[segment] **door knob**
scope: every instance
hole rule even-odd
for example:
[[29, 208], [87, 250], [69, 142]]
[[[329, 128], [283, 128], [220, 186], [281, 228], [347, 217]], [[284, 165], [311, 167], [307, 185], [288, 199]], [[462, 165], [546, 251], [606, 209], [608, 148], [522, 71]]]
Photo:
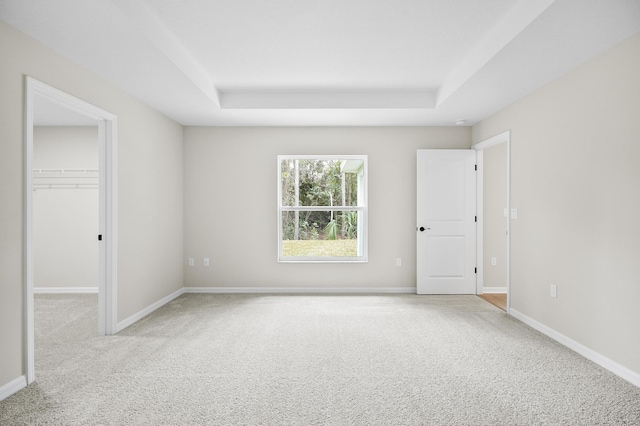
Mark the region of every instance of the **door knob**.
[[420, 232], [424, 232], [426, 230], [430, 230], [431, 228], [420, 227], [419, 230]]

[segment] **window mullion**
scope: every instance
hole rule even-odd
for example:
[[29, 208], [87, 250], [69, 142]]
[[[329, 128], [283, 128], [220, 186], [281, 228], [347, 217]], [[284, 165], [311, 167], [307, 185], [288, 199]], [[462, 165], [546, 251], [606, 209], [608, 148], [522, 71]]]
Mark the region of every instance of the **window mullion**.
[[364, 211], [366, 207], [362, 206], [282, 206], [279, 208], [283, 211]]

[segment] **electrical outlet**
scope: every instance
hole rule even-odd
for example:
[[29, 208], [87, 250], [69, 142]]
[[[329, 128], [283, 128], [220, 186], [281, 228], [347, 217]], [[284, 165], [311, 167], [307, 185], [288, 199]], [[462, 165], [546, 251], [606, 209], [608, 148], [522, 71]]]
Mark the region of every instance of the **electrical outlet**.
[[189, 258], [188, 259], [188, 266], [191, 267], [195, 266], [195, 259], [191, 257]]
[[208, 258], [204, 258], [204, 266], [206, 267], [210, 266], [210, 259]]
[[494, 257], [492, 257], [491, 260], [491, 266], [496, 266], [497, 264], [497, 259]]
[[551, 284], [550, 287], [550, 296], [553, 298], [557, 298], [557, 286], [553, 284]]

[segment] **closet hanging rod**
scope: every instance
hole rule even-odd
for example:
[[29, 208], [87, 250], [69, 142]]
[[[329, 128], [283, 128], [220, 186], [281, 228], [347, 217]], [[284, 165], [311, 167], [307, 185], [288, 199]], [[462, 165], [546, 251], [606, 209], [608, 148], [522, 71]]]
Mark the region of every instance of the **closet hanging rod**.
[[93, 169], [71, 168], [45, 168], [41, 169], [33, 169], [33, 174], [56, 174], [60, 175], [65, 174], [75, 174], [82, 173], [86, 174], [93, 173], [98, 173], [100, 169]]
[[100, 185], [96, 184], [37, 184], [32, 187], [34, 191], [41, 189], [98, 189]]

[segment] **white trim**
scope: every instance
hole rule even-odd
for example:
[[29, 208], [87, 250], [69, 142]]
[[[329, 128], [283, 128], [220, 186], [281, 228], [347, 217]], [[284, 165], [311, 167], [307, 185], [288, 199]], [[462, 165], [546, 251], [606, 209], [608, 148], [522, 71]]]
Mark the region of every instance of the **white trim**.
[[507, 283], [507, 295], [506, 312], [509, 313], [511, 308], [511, 216], [509, 212], [511, 211], [511, 140], [510, 131], [507, 131], [502, 134], [506, 135], [507, 159], [507, 213], [507, 240], [506, 242], [507, 246], [506, 257], [507, 277], [506, 275]]
[[24, 242], [23, 265], [25, 311], [24, 315], [25, 363], [27, 385], [35, 380], [35, 341], [34, 318], [33, 287], [33, 201], [33, 172], [33, 148], [34, 96], [35, 88], [32, 80], [27, 77], [25, 81], [24, 121], [24, 197]]
[[282, 211], [310, 211], [308, 210], [317, 211], [327, 212], [334, 211], [364, 211], [367, 209], [362, 206], [281, 206]]
[[99, 178], [100, 207], [99, 232], [103, 237], [103, 242], [100, 246], [99, 262], [100, 266], [98, 294], [98, 331], [100, 335], [113, 334], [115, 328], [117, 308], [116, 304], [117, 232], [117, 169], [116, 140], [117, 116], [30, 77], [25, 76], [24, 121], [24, 244], [23, 263], [24, 267], [25, 331], [25, 360], [27, 384], [35, 381], [35, 350], [33, 302], [34, 287], [33, 268], [33, 140], [34, 114], [34, 96], [40, 96], [64, 108], [95, 120], [98, 127], [100, 156]]
[[0, 387], [0, 401], [1, 401], [11, 396], [19, 391], [23, 389], [27, 386], [27, 379], [24, 375], [15, 379]]
[[[483, 150], [502, 143], [506, 143], [507, 151], [507, 174], [506, 178], [507, 194], [507, 211], [511, 212], [511, 132], [508, 130], [501, 133], [472, 146], [478, 153], [478, 162], [479, 176], [483, 176]], [[481, 228], [484, 218], [482, 214], [483, 206], [483, 181], [479, 178], [477, 182], [478, 194], [477, 200], [478, 220], [478, 224], [477, 229], [481, 230], [477, 234], [477, 258], [479, 263], [483, 261], [483, 242], [484, 236]], [[507, 291], [506, 290], [507, 297], [506, 312], [510, 313], [511, 301], [511, 219], [510, 215], [507, 215], [507, 239], [506, 243]], [[482, 275], [484, 271], [483, 264], [478, 264], [478, 279], [477, 290], [478, 294], [485, 292], [482, 288], [483, 283], [483, 279]]]
[[100, 169], [103, 174], [101, 181], [101, 187], [104, 191], [103, 199], [105, 204], [104, 217], [100, 219], [100, 231], [105, 237], [102, 246], [105, 252], [104, 257], [104, 265], [105, 271], [100, 276], [104, 299], [102, 306], [104, 306], [104, 320], [105, 324], [104, 331], [106, 335], [116, 334], [117, 322], [117, 284], [118, 210], [118, 184], [117, 177], [118, 173], [117, 160], [117, 119], [114, 115], [112, 120], [104, 120], [101, 128], [103, 141], [100, 145], [102, 150], [100, 158]]
[[640, 388], [640, 373], [635, 372], [623, 366], [590, 348], [568, 337], [524, 314], [512, 308], [510, 312], [510, 315], [527, 325], [556, 341], [609, 371]]
[[483, 248], [484, 234], [484, 177], [484, 150], [481, 149], [476, 151], [476, 167], [477, 171], [476, 178], [476, 214], [477, 218], [476, 229], [476, 266], [477, 270], [476, 277], [476, 294], [484, 294], [484, 252]]
[[388, 287], [384, 288], [370, 287], [363, 288], [357, 287], [329, 287], [327, 288], [319, 287], [227, 287], [184, 287], [184, 293], [197, 293], [206, 294], [210, 293], [217, 294], [416, 294], [416, 287]]
[[33, 293], [36, 294], [95, 294], [99, 293], [99, 287], [33, 287]]
[[186, 290], [182, 288], [152, 304], [133, 315], [122, 321], [117, 323], [116, 329], [116, 333], [119, 332], [135, 323], [176, 298], [183, 294]]
[[510, 142], [510, 130], [501, 133], [490, 138], [480, 142], [474, 145], [472, 145], [472, 149], [481, 150], [506, 142]]
[[507, 294], [507, 287], [483, 287], [482, 292], [484, 294]]

